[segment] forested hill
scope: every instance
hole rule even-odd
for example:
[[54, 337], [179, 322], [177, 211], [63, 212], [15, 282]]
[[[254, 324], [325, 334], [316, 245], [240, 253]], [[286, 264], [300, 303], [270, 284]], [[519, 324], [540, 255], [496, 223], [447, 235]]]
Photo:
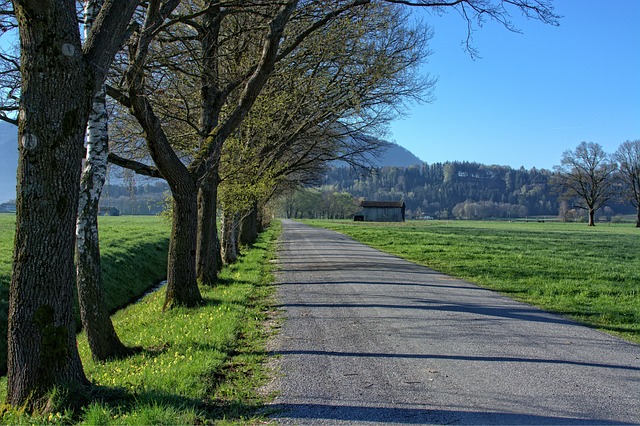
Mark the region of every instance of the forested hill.
[[378, 167], [390, 166], [397, 167], [405, 167], [423, 164], [421, 160], [410, 151], [403, 147], [392, 143], [385, 151], [380, 158], [374, 159], [373, 162]]
[[[347, 168], [334, 167], [327, 172], [322, 183], [324, 189], [340, 192], [345, 191], [356, 197], [362, 197], [369, 200], [403, 200], [412, 216], [442, 218], [466, 216], [473, 218], [473, 209], [483, 204], [485, 215], [488, 209], [491, 216], [517, 217], [531, 215], [557, 215], [559, 210], [559, 202], [550, 183], [551, 171], [534, 169], [528, 170], [521, 168], [516, 170], [505, 166], [488, 166], [476, 163], [460, 162], [447, 163], [423, 164], [406, 167], [383, 167], [373, 171], [368, 175], [359, 173]], [[465, 209], [471, 210], [466, 213], [460, 210]]]

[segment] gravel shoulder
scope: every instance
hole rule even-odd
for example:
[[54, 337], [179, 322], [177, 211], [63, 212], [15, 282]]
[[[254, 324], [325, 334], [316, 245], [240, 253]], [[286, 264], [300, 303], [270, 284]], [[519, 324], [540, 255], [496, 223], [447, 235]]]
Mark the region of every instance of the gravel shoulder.
[[278, 298], [284, 320], [280, 333], [270, 342], [275, 377], [265, 390], [279, 395], [272, 403], [272, 419], [281, 424], [317, 425], [346, 424], [640, 424], [640, 346], [635, 345], [457, 279], [452, 278], [365, 246], [333, 231], [318, 229], [290, 221], [283, 221], [283, 233], [279, 255]]

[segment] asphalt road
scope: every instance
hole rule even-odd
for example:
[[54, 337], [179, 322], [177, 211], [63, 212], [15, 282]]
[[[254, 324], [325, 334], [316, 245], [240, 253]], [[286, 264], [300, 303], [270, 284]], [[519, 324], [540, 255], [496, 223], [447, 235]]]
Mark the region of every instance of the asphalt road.
[[276, 377], [266, 390], [279, 393], [272, 405], [274, 420], [282, 424], [318, 425], [343, 424], [640, 424], [640, 347], [457, 279], [452, 278], [362, 245], [343, 235], [285, 220], [279, 256], [278, 297], [285, 318], [280, 334], [270, 343]]

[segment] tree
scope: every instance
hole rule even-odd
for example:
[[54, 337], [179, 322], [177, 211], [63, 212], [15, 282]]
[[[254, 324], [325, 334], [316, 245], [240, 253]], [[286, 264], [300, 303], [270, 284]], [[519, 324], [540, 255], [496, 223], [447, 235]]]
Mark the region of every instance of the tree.
[[559, 166], [555, 166], [556, 176], [556, 185], [564, 192], [564, 197], [577, 200], [577, 204], [573, 207], [587, 210], [589, 219], [588, 226], [595, 226], [594, 218], [595, 212], [615, 195], [614, 189], [616, 164], [611, 160], [611, 156], [604, 151], [601, 145], [591, 142], [582, 142], [574, 151], [568, 150], [564, 152]]
[[[91, 113], [88, 122], [86, 136], [86, 152], [84, 166], [80, 181], [78, 215], [76, 227], [76, 263], [78, 300], [81, 320], [94, 359], [100, 361], [123, 356], [130, 353], [117, 336], [110, 318], [110, 314], [104, 302], [100, 255], [98, 221], [99, 201], [106, 178], [108, 161], [108, 119], [105, 90], [103, 85], [94, 96]], [[84, 3], [84, 28], [85, 38], [89, 36], [93, 24], [98, 15], [102, 1], [89, 0]]]
[[8, 363], [8, 383], [7, 402], [12, 405], [34, 408], [53, 386], [84, 387], [87, 383], [77, 351], [73, 313], [75, 230], [84, 135], [93, 97], [104, 81], [105, 73], [120, 46], [137, 2], [132, 0], [106, 0], [88, 38], [81, 43], [74, 0], [49, 1], [15, 0], [13, 5], [19, 27], [21, 88], [18, 119], [19, 161], [17, 174], [16, 231], [9, 302]]
[[[195, 306], [201, 302], [196, 273], [197, 241], [201, 238], [198, 233], [198, 210], [216, 211], [208, 206], [215, 202], [213, 189], [217, 189], [217, 171], [222, 145], [245, 117], [268, 78], [278, 57], [280, 42], [286, 25], [297, 3], [289, 2], [279, 6], [264, 6], [263, 15], [269, 16], [263, 37], [256, 37], [262, 44], [262, 54], [250, 62], [249, 71], [245, 71], [224, 89], [204, 91], [208, 80], [203, 80], [200, 101], [209, 107], [200, 109], [201, 119], [198, 125], [190, 124], [200, 137], [199, 144], [186, 146], [170, 139], [170, 128], [164, 124], [151, 101], [149, 82], [153, 82], [145, 67], [153, 49], [151, 35], [159, 30], [160, 24], [151, 20], [146, 21], [137, 42], [132, 48], [126, 73], [126, 93], [116, 92], [115, 97], [126, 105], [130, 106], [134, 116], [144, 131], [149, 152], [157, 169], [112, 156], [112, 162], [147, 174], [160, 175], [168, 181], [173, 197], [173, 221], [169, 252], [165, 309], [180, 305]], [[216, 32], [221, 18], [229, 13], [221, 7], [212, 7], [215, 16], [207, 17], [205, 25], [214, 25], [208, 30]], [[189, 148], [192, 160], [188, 167], [180, 156], [181, 149]], [[180, 96], [185, 102], [187, 116], [178, 121], [191, 123], [191, 106], [184, 97]], [[198, 193], [204, 182], [211, 190], [203, 197], [199, 197]], [[195, 25], [195, 19], [182, 18], [175, 21]], [[197, 39], [207, 38], [209, 31], [204, 31]], [[215, 213], [205, 219], [215, 222]], [[213, 51], [205, 54], [217, 58], [217, 54]], [[198, 61], [198, 57], [191, 56], [191, 62]], [[196, 11], [195, 17], [202, 15], [202, 11]], [[189, 40], [177, 38], [176, 43]], [[212, 233], [204, 232], [208, 237]]]
[[[165, 178], [177, 170], [186, 169], [198, 192], [198, 218], [214, 218], [215, 190], [218, 184], [217, 170], [223, 145], [247, 115], [278, 62], [289, 55], [308, 37], [349, 10], [370, 5], [370, 0], [349, 0], [328, 3], [319, 1], [303, 2], [291, 1], [278, 5], [266, 2], [229, 3], [215, 3], [203, 11], [194, 12], [190, 17], [176, 18], [174, 22], [193, 27], [189, 38], [167, 37], [167, 41], [173, 40], [189, 50], [189, 40], [204, 41], [203, 36], [218, 34], [222, 20], [234, 18], [238, 25], [225, 40], [249, 39], [248, 57], [241, 51], [219, 51], [221, 43], [210, 43], [213, 48], [209, 53], [204, 43], [200, 48], [204, 58], [219, 62], [205, 69], [218, 70], [231, 59], [244, 66], [237, 76], [224, 84], [207, 84], [211, 90], [201, 90], [202, 105], [207, 111], [201, 113], [208, 118], [194, 126], [200, 139], [197, 150], [191, 150], [192, 160], [188, 166], [178, 164], [174, 145], [165, 137], [165, 142], [159, 142], [165, 132], [150, 100], [154, 88], [131, 84], [144, 81], [141, 72], [144, 63], [138, 63], [130, 69], [129, 77], [137, 76], [135, 81], [128, 78], [127, 96], [133, 110], [144, 129], [157, 170]], [[488, 16], [509, 26], [506, 4], [512, 5], [529, 15], [550, 23], [556, 18], [547, 2], [524, 0], [508, 1], [469, 0], [446, 3], [416, 2], [415, 5], [431, 7], [448, 6], [458, 9], [471, 25], [472, 21]], [[213, 233], [205, 230], [203, 225], [212, 226], [212, 220], [197, 220], [196, 266], [215, 264], [211, 248], [216, 244], [204, 244]], [[180, 252], [185, 265], [182, 283], [189, 288], [194, 289], [187, 265], [193, 262], [187, 258], [193, 252], [185, 242], [180, 250], [171, 248], [172, 253]], [[184, 173], [180, 172], [182, 193], [178, 196], [174, 192], [174, 202], [186, 203], [193, 186]], [[174, 299], [171, 265], [168, 272], [169, 284], [165, 306], [194, 302]], [[238, 17], [242, 15], [238, 10], [247, 10], [260, 25], [248, 28]], [[191, 209], [185, 205], [174, 209], [174, 213], [183, 212], [181, 219], [186, 226]], [[194, 241], [186, 230], [171, 241]], [[195, 116], [193, 107], [186, 107], [189, 117]], [[175, 98], [186, 104], [185, 97], [180, 95]], [[197, 56], [191, 56], [187, 63], [192, 63]], [[122, 166], [127, 162], [113, 159]], [[259, 50], [252, 49], [259, 40]], [[138, 107], [132, 100], [137, 97], [139, 101]], [[213, 125], [206, 131], [205, 122]], [[203, 22], [197, 22], [200, 17], [206, 17]], [[169, 183], [173, 190], [179, 186]], [[134, 57], [145, 58], [145, 53]], [[146, 83], [152, 75], [146, 74]], [[145, 167], [133, 166], [141, 170]]]
[[619, 166], [619, 175], [624, 185], [624, 195], [636, 209], [637, 216], [636, 227], [640, 228], [640, 140], [625, 141], [613, 155]]
[[303, 184], [317, 179], [331, 161], [340, 160], [359, 168], [367, 168], [376, 151], [386, 147], [386, 143], [361, 132], [383, 132], [385, 126], [398, 112], [407, 99], [428, 100], [433, 81], [427, 77], [417, 79], [415, 69], [429, 53], [426, 47], [431, 34], [424, 26], [410, 27], [405, 9], [384, 4], [354, 11], [336, 19], [320, 32], [307, 38], [291, 56], [281, 61], [239, 129], [235, 143], [226, 143], [222, 159], [222, 187], [225, 230], [222, 243], [229, 253], [238, 252], [225, 237], [235, 235], [230, 228], [238, 227], [231, 218], [239, 216], [251, 217], [256, 214], [250, 211], [257, 202], [264, 205], [282, 182]]

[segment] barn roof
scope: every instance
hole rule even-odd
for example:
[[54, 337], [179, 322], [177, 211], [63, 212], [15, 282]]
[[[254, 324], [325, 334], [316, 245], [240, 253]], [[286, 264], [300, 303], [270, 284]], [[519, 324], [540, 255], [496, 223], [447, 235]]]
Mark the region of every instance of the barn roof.
[[359, 205], [363, 208], [401, 208], [404, 206], [404, 202], [400, 201], [361, 201]]

